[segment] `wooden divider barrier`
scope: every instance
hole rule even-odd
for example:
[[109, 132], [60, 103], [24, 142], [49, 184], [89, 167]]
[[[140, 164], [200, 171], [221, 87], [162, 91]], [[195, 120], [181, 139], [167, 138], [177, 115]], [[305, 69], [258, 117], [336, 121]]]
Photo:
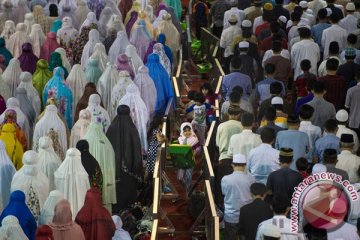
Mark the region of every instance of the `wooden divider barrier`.
[[208, 240], [218, 240], [220, 239], [219, 232], [219, 217], [217, 214], [216, 207], [213, 196], [212, 191], [212, 189], [209, 180], [205, 180], [205, 191], [206, 195], [205, 204], [205, 222], [206, 236]]
[[158, 230], [159, 224], [159, 220], [157, 219], [153, 219], [152, 228], [151, 236], [151, 240], [157, 240], [159, 235]]

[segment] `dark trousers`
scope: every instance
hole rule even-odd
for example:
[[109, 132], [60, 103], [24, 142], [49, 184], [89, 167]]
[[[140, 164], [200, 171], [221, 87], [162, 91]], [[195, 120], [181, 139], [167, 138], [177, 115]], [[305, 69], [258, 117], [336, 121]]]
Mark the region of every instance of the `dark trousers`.
[[218, 206], [222, 209], [224, 209], [223, 202], [223, 197], [221, 189], [221, 181], [223, 177], [232, 173], [233, 171], [232, 164], [231, 166], [232, 160], [233, 159], [224, 159], [220, 161], [219, 162], [215, 168], [215, 199]]
[[225, 221], [225, 240], [238, 240], [239, 236], [239, 224], [237, 223], [229, 223]]
[[214, 25], [212, 30], [213, 34], [219, 38], [220, 38], [222, 33], [223, 27], [223, 26], [218, 27]]
[[234, 55], [231, 55], [227, 57], [222, 58], [224, 59], [224, 69], [223, 69], [225, 73], [225, 74], [229, 74], [230, 72], [230, 66], [231, 60], [233, 56]]

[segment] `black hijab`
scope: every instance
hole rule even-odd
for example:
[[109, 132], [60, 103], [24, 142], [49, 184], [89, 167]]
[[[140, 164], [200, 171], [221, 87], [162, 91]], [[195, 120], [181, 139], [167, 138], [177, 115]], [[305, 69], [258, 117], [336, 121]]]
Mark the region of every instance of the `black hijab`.
[[[101, 181], [102, 183], [102, 176], [101, 168], [99, 164], [89, 151], [89, 143], [85, 140], [79, 140], [76, 145], [76, 147], [81, 153], [81, 162], [89, 176], [90, 183], [92, 186], [92, 183], [93, 179], [97, 179], [97, 181]], [[101, 175], [101, 176], [97, 176], [100, 175]]]
[[138, 131], [132, 120], [130, 116], [130, 108], [125, 105], [120, 105], [117, 109], [117, 115], [110, 125], [106, 134], [114, 149], [115, 153], [116, 176], [117, 180], [122, 172], [124, 172], [135, 178], [140, 182], [144, 181], [143, 180], [143, 168], [141, 148], [141, 144]]

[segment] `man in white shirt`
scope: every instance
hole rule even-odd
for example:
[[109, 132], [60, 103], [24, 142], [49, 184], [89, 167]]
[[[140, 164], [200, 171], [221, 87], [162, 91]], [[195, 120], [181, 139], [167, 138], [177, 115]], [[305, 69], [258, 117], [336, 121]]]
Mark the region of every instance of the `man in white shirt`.
[[347, 31], [338, 25], [340, 18], [337, 13], [332, 13], [330, 16], [331, 27], [328, 28], [323, 31], [322, 38], [321, 42], [324, 49], [324, 59], [328, 57], [329, 53], [329, 47], [330, 43], [334, 41], [338, 42], [339, 46], [340, 52], [345, 48], [347, 36]]
[[291, 219], [290, 219], [286, 217], [289, 209], [288, 206], [288, 200], [280, 196], [278, 196], [273, 198], [272, 204], [272, 208], [274, 213], [274, 217], [259, 224], [258, 231], [257, 230], [256, 240], [262, 240], [266, 239], [264, 235], [265, 230], [269, 223], [270, 224], [277, 226], [280, 230], [281, 240], [301, 240], [305, 239], [304, 234], [300, 233], [293, 232], [292, 230], [291, 223]]
[[338, 122], [338, 130], [336, 136], [340, 138], [341, 138], [341, 135], [345, 134], [349, 134], [353, 136], [354, 142], [354, 146], [352, 151], [355, 155], [356, 154], [359, 148], [359, 140], [357, 135], [355, 131], [351, 130], [351, 129], [346, 127], [346, 126], [348, 122], [349, 116], [347, 111], [343, 109], [340, 109], [336, 114], [336, 119]]
[[301, 120], [300, 124], [299, 131], [303, 132], [307, 134], [309, 138], [309, 144], [310, 146], [308, 158], [308, 162], [312, 162], [314, 155], [315, 143], [320, 137], [321, 139], [322, 133], [321, 128], [312, 124], [311, 119], [313, 115], [314, 111], [314, 109], [312, 106], [305, 104], [306, 105], [302, 105], [299, 112], [299, 116]]
[[242, 126], [240, 121], [239, 121], [241, 110], [239, 106], [231, 105], [228, 110], [228, 120], [220, 124], [217, 129], [216, 134], [216, 145], [218, 146], [220, 154], [219, 158], [219, 162], [215, 169], [215, 176], [216, 180], [215, 191], [216, 197], [220, 203], [221, 206], [223, 200], [221, 192], [221, 185], [220, 187], [221, 179], [226, 175], [231, 174], [233, 170], [231, 165], [232, 161], [232, 156], [228, 156], [228, 149], [230, 138], [235, 134], [239, 134], [242, 130]]
[[266, 184], [268, 175], [272, 172], [277, 170], [280, 168], [279, 157], [279, 150], [273, 148], [272, 145], [275, 139], [275, 130], [271, 128], [266, 127], [261, 130], [261, 135], [262, 144], [255, 148], [250, 151], [247, 164], [249, 173], [251, 175], [255, 178], [256, 182], [260, 182], [261, 183]]
[[231, 0], [230, 5], [231, 3], [231, 8], [224, 13], [223, 27], [223, 31], [224, 30], [231, 26], [229, 22], [229, 20], [232, 15], [236, 16], [237, 20], [236, 26], [237, 25], [240, 29], [242, 21], [244, 20], [246, 16], [244, 11], [239, 9], [238, 10], [237, 3], [238, 5], [237, 1], [233, 0]]
[[246, 168], [246, 159], [244, 155], [240, 154], [233, 155], [232, 165], [234, 170], [233, 173], [223, 177], [221, 181], [221, 189], [224, 196], [224, 210], [225, 232], [225, 240], [238, 240], [239, 231], [238, 233], [239, 226], [240, 208], [245, 205], [251, 202], [252, 199], [250, 191], [250, 187], [256, 180], [250, 175], [246, 174], [245, 170]]
[[299, 5], [303, 10], [303, 12], [302, 17], [307, 19], [309, 23], [310, 27], [311, 26], [315, 23], [315, 19], [313, 13], [312, 15], [312, 11], [310, 8], [310, 11], [307, 11], [308, 7], [308, 2], [306, 1], [301, 1], [300, 0]]
[[300, 37], [301, 40], [293, 45], [291, 51], [291, 59], [292, 67], [294, 70], [294, 79], [295, 79], [300, 75], [302, 71], [300, 65], [301, 61], [305, 59], [306, 59], [310, 60], [312, 68], [308, 71], [316, 75], [317, 74], [317, 70], [316, 68], [317, 64], [320, 59], [320, 49], [318, 45], [311, 39], [311, 30], [305, 27], [299, 29], [299, 33]]
[[254, 119], [254, 115], [249, 113], [244, 113], [241, 119], [241, 123], [243, 127], [243, 131], [242, 132], [238, 134], [234, 134], [230, 139], [230, 141], [228, 151], [228, 156], [232, 156], [238, 154], [243, 154], [247, 159], [248, 157], [249, 151], [258, 146], [262, 143], [260, 136], [260, 135], [253, 133], [252, 130]]
[[335, 167], [339, 169], [341, 169], [347, 172], [349, 176], [349, 179], [350, 183], [358, 183], [360, 180], [358, 173], [357, 174], [360, 164], [360, 157], [359, 157], [351, 152], [353, 148], [354, 144], [354, 140], [352, 135], [350, 134], [342, 134], [340, 140], [340, 149], [341, 151], [337, 158], [338, 160]]
[[339, 23], [339, 26], [346, 30], [348, 34], [349, 34], [356, 30], [357, 28], [357, 24], [358, 20], [354, 15], [355, 9], [355, 5], [353, 2], [349, 2], [346, 6], [346, 13], [347, 13], [346, 17], [342, 19]]
[[338, 42], [334, 41], [330, 43], [328, 51], [329, 53], [328, 58], [324, 59], [319, 66], [318, 71], [318, 77], [324, 76], [327, 75], [326, 66], [327, 60], [333, 58], [339, 61], [339, 63], [342, 63], [342, 61], [339, 56], [339, 46]]
[[308, 8], [312, 10], [314, 16], [318, 16], [318, 11], [321, 9], [325, 8], [327, 5], [326, 1], [320, 0], [313, 0], [308, 3]]
[[235, 15], [231, 15], [228, 21], [230, 25], [231, 26], [226, 29], [224, 29], [221, 35], [220, 42], [220, 47], [224, 49], [224, 55], [226, 68], [225, 71], [229, 69], [231, 57], [234, 53], [233, 52], [232, 44], [235, 36], [240, 35], [241, 35], [242, 31], [240, 27], [237, 26], [237, 18]]

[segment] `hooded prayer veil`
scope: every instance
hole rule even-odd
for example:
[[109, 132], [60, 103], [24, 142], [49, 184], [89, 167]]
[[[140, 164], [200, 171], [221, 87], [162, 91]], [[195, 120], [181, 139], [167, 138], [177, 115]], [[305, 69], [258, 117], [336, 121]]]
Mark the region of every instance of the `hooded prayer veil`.
[[48, 105], [45, 110], [45, 112], [43, 116], [37, 123], [34, 130], [33, 141], [33, 150], [37, 150], [39, 146], [39, 139], [44, 136], [48, 135], [51, 130], [56, 132], [59, 136], [60, 146], [64, 153], [67, 149], [67, 135], [66, 128], [63, 122], [59, 116], [58, 115], [58, 111], [56, 106], [54, 105]]
[[107, 136], [109, 139], [115, 150], [116, 166], [115, 164], [116, 178], [117, 204], [114, 208], [114, 212], [131, 205], [136, 201], [138, 184], [143, 181], [143, 169], [142, 156], [141, 143], [138, 132], [130, 116], [130, 108], [125, 105], [120, 105], [117, 109], [117, 115], [111, 124], [107, 132]]
[[93, 155], [100, 165], [103, 176], [103, 182], [102, 195], [103, 203], [109, 211], [111, 209], [111, 204], [115, 204], [116, 202], [115, 174], [115, 155], [114, 150], [112, 145], [104, 133], [103, 128], [101, 124], [96, 122], [92, 122], [89, 127], [87, 132], [84, 138], [88, 141], [89, 145], [89, 152]]
[[26, 90], [26, 92], [27, 96], [31, 103], [35, 111], [37, 117], [40, 113], [41, 109], [41, 101], [39, 95], [37, 91], [33, 85], [32, 80], [32, 75], [28, 72], [23, 72], [22, 74], [21, 72], [20, 79], [21, 81], [18, 87], [18, 88], [22, 88]]
[[34, 151], [31, 150], [24, 153], [23, 158], [23, 167], [19, 171], [15, 173], [11, 185], [11, 191], [20, 190], [24, 192], [26, 196], [26, 203], [36, 220], [37, 220], [40, 215], [40, 209], [42, 208], [49, 193], [49, 181], [47, 177], [42, 172], [38, 170], [38, 154]]
[[58, 168], [63, 160], [59, 158], [59, 157], [55, 152], [53, 146], [53, 142], [51, 138], [47, 136], [44, 136], [39, 139], [38, 160], [38, 167], [40, 171], [41, 171], [48, 177], [49, 181], [49, 187], [50, 191], [54, 190], [55, 189], [54, 178], [54, 173]]
[[103, 103], [105, 108], [109, 111], [110, 111], [111, 105], [111, 92], [114, 87], [117, 83], [119, 78], [119, 75], [114, 64], [113, 66], [113, 64], [109, 62], [107, 64], [104, 72], [101, 76], [98, 82], [97, 87], [99, 93], [102, 97]]
[[40, 212], [39, 223], [40, 224], [48, 224], [52, 222], [53, 221], [54, 213], [55, 206], [62, 200], [64, 199], [63, 193], [57, 190], [54, 190], [50, 192], [49, 195], [46, 200], [43, 207]]
[[81, 155], [80, 151], [74, 148], [70, 148], [66, 153], [65, 159], [55, 173], [54, 173], [56, 189], [60, 191], [64, 194], [65, 199], [69, 200], [71, 207], [71, 212], [73, 212], [73, 220], [80, 209], [81, 209], [84, 203], [86, 191], [90, 188], [89, 180], [88, 179], [88, 175], [83, 166], [81, 162]]
[[3, 207], [7, 206], [9, 202], [10, 196], [10, 191], [11, 183], [14, 173], [15, 175], [16, 170], [12, 162], [8, 156], [6, 150], [4, 142], [0, 140], [0, 190], [1, 202]]
[[145, 104], [140, 95], [140, 93], [138, 88], [135, 84], [131, 84], [127, 87], [125, 96], [119, 101], [119, 106], [122, 105], [127, 105], [130, 109], [130, 116], [136, 127], [138, 131], [143, 151], [147, 152], [148, 143], [147, 142], [147, 128], [149, 121], [149, 113], [147, 108]]
[[107, 107], [109, 108], [109, 114], [111, 119], [113, 119], [116, 115], [119, 101], [120, 101], [123, 96], [125, 96], [127, 86], [133, 83], [128, 72], [126, 71], [121, 71], [119, 74], [119, 79], [117, 83], [112, 90], [111, 95], [111, 107]]
[[154, 82], [149, 75], [149, 72], [147, 67], [145, 66], [141, 66], [138, 71], [138, 73], [135, 78], [134, 82], [137, 86], [140, 92], [141, 97], [143, 100], [149, 112], [149, 118], [150, 120], [154, 116], [157, 97], [157, 90], [156, 90]]

